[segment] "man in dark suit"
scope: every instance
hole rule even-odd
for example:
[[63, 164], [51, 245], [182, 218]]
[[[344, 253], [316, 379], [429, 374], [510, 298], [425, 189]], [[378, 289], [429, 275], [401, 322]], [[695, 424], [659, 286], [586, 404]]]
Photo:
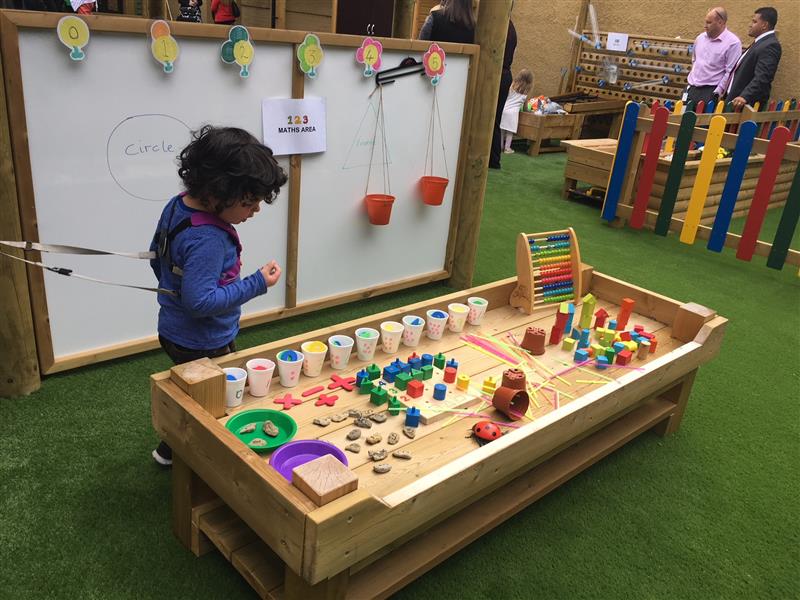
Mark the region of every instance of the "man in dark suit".
[[756, 10], [748, 29], [748, 35], [755, 39], [751, 46], [745, 51], [734, 68], [727, 90], [726, 99], [731, 100], [735, 108], [740, 108], [747, 104], [752, 106], [758, 101], [763, 106], [769, 100], [772, 82], [780, 60], [782, 49], [774, 31], [778, 16], [776, 9], [768, 6]]

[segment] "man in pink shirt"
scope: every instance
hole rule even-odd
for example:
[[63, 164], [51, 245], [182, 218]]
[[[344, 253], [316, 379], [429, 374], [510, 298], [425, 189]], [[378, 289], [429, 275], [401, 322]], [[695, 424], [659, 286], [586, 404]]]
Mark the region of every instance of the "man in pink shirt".
[[727, 29], [727, 13], [724, 8], [718, 7], [710, 10], [705, 18], [705, 32], [698, 35], [694, 43], [693, 61], [692, 68], [687, 78], [688, 84], [683, 100], [693, 100], [695, 104], [702, 100], [707, 104], [712, 100], [716, 101], [723, 93], [731, 72], [740, 56], [742, 51], [741, 43], [738, 37]]

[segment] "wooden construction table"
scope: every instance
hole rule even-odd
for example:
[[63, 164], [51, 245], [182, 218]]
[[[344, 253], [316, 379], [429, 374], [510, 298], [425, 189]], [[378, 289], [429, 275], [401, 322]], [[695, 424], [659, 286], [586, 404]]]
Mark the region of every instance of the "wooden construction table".
[[[636, 301], [630, 325], [641, 324], [658, 337], [657, 351], [645, 360], [633, 359], [631, 368], [573, 370], [553, 385], [562, 391], [559, 401], [540, 392], [530, 410], [533, 420], [523, 419], [498, 439], [480, 448], [467, 434], [478, 419], [456, 414], [419, 427], [413, 441], [402, 434], [403, 416], [392, 416], [366, 432], [400, 432], [400, 444], [384, 448], [410, 451], [412, 460], [387, 459], [394, 469], [383, 475], [374, 473], [363, 448], [360, 454], [348, 454], [351, 469], [359, 476], [358, 489], [319, 507], [271, 468], [265, 456], [254, 453], [225, 428], [223, 366], [240, 366], [252, 357], [273, 357], [281, 350], [337, 333], [353, 335], [355, 329], [440, 307], [477, 295], [488, 300], [490, 308], [480, 326], [466, 326], [465, 333], [503, 336], [512, 331], [520, 340], [527, 326], [552, 327], [557, 304], [527, 315], [507, 305], [516, 277], [305, 334], [216, 359], [182, 365], [152, 376], [152, 413], [155, 430], [173, 449], [173, 530], [182, 543], [198, 556], [217, 547], [263, 598], [386, 598], [478, 537], [638, 435], [650, 429], [663, 436], [679, 428], [698, 367], [712, 359], [719, 350], [727, 320], [707, 308], [675, 301], [582, 267], [583, 294], [590, 291], [613, 316], [623, 296]], [[315, 417], [371, 406], [367, 395], [325, 391], [340, 395], [335, 407], [315, 407], [312, 396], [288, 412], [300, 426], [295, 439], [321, 438], [342, 446], [345, 433], [354, 427], [351, 419], [322, 428], [311, 423]], [[447, 332], [440, 341], [424, 338], [415, 352], [443, 353], [459, 362], [458, 371], [470, 375], [477, 388], [487, 375], [500, 376], [509, 365], [466, 346], [458, 334]], [[573, 365], [571, 353], [550, 345], [540, 360], [548, 369], [561, 370]], [[243, 409], [262, 407], [279, 408], [272, 399], [287, 392], [275, 380], [270, 395], [258, 400], [246, 394]], [[332, 371], [326, 367], [318, 378], [303, 378], [293, 394], [328, 382]], [[467, 410], [491, 415], [494, 420], [507, 421], [481, 400]], [[412, 351], [402, 346], [399, 353], [388, 357], [379, 348], [374, 361], [381, 366]], [[353, 354], [348, 370], [338, 375], [351, 375], [364, 366]], [[540, 368], [528, 381], [535, 384], [550, 376]], [[609, 378], [604, 384], [577, 382]]]

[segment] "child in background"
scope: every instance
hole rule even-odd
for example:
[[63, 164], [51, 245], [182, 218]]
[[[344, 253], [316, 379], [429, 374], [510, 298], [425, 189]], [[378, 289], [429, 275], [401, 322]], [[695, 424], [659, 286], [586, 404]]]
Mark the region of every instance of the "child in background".
[[519, 117], [519, 113], [525, 101], [533, 86], [533, 74], [527, 69], [522, 69], [513, 80], [503, 111], [500, 123], [501, 134], [502, 136], [501, 142], [505, 153], [509, 154], [514, 152], [511, 148], [511, 144], [513, 137], [517, 130]]
[[202, 5], [202, 0], [179, 0], [179, 14], [177, 18], [178, 21], [191, 22], [201, 23], [202, 19], [200, 10]]
[[212, 0], [211, 11], [214, 23], [219, 24], [233, 25], [238, 17], [240, 12], [235, 0]]
[[[235, 351], [234, 340], [238, 332], [242, 304], [268, 291], [281, 277], [281, 269], [274, 260], [244, 278], [240, 278], [241, 246], [234, 226], [259, 213], [261, 201], [271, 204], [288, 178], [273, 156], [272, 151], [242, 129], [205, 127], [193, 134], [193, 141], [181, 151], [179, 173], [186, 190], [169, 201], [162, 212], [150, 249], [156, 253], [151, 266], [164, 293], [158, 294], [159, 310], [158, 325], [159, 343], [176, 365], [205, 357], [217, 357]], [[168, 445], [162, 442], [152, 455], [159, 465], [171, 466], [172, 452]]]

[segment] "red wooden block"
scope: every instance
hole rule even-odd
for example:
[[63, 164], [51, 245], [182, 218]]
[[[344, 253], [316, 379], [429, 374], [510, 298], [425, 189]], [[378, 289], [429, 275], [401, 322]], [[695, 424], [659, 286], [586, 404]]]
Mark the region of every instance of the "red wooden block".
[[331, 376], [332, 383], [328, 385], [328, 389], [332, 390], [340, 388], [346, 391], [353, 391], [355, 387], [356, 377], [349, 377], [343, 378], [335, 374]]
[[595, 354], [595, 352], [593, 348], [589, 347], [584, 349], [587, 351], [590, 358], [594, 358]]
[[549, 341], [549, 345], [558, 345], [561, 341], [563, 333], [563, 327], [559, 328], [557, 324], [551, 330]]
[[630, 332], [626, 331], [624, 331], [620, 333], [620, 339], [623, 341], [631, 341], [631, 336]]
[[650, 339], [650, 344], [651, 344], [650, 348], [650, 352], [651, 354], [655, 353], [657, 345], [657, 341], [654, 337]]
[[647, 332], [641, 332], [640, 335], [641, 337], [645, 337], [646, 339], [651, 340], [655, 339], [655, 335], [651, 333]]
[[450, 367], [446, 367], [444, 371], [443, 381], [446, 383], [454, 383], [456, 379], [457, 369]]
[[609, 314], [605, 309], [601, 308], [594, 313], [596, 319], [594, 327], [597, 328], [601, 328], [604, 326], [606, 319], [609, 315]]
[[321, 394], [314, 404], [317, 406], [324, 406], [322, 405], [330, 406], [334, 406], [336, 401], [339, 397], [336, 395], [331, 395], [329, 396], [325, 394]]
[[421, 397], [424, 391], [424, 385], [422, 381], [416, 380], [410, 380], [407, 386], [407, 394], [412, 398], [417, 398]]
[[284, 397], [275, 399], [274, 403], [283, 405], [283, 410], [290, 410], [293, 406], [297, 405], [302, 404], [303, 401], [301, 399], [295, 398], [290, 394], [292, 393], [287, 393]]
[[616, 354], [616, 363], [620, 365], [628, 365], [632, 357], [632, 352], [628, 350], [623, 350]]
[[642, 325], [635, 325], [634, 327], [634, 331], [641, 334], [644, 332], [644, 326]]

